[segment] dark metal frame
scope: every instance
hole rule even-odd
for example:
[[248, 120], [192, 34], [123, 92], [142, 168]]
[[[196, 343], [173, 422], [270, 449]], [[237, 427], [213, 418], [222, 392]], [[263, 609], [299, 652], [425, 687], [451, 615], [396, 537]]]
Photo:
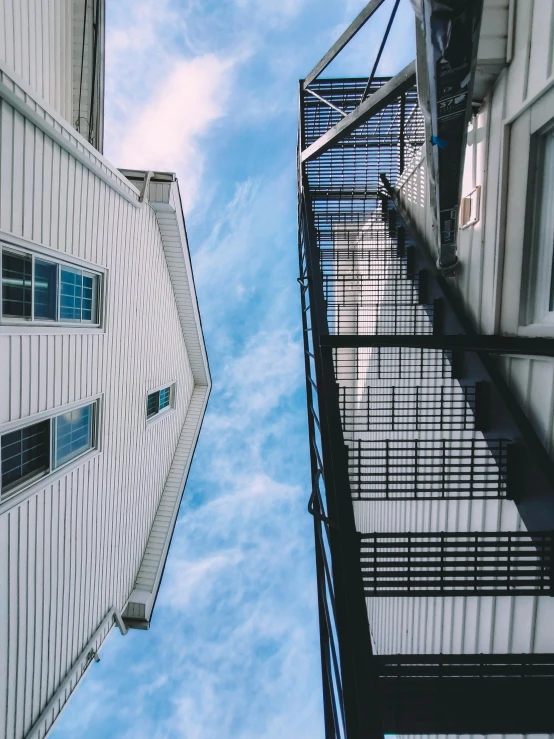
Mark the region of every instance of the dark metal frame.
[[[372, 0], [300, 86], [301, 109], [298, 160], [300, 278], [312, 483], [309, 507], [314, 523], [326, 739], [378, 737], [385, 733], [507, 733], [516, 725], [520, 732], [554, 730], [553, 719], [535, 699], [554, 687], [554, 657], [550, 655], [468, 656], [416, 655], [376, 656], [372, 647], [365, 600], [369, 588], [375, 596], [377, 571], [384, 573], [386, 587], [378, 596], [543, 593], [552, 591], [552, 531], [554, 527], [554, 466], [490, 355], [512, 347], [514, 353], [552, 353], [551, 344], [515, 337], [481, 337], [476, 335], [460, 301], [440, 273], [424, 243], [411, 224], [391, 184], [404, 169], [410, 144], [423, 143], [415, 93], [415, 62], [391, 79], [362, 79], [318, 80], [320, 73], [382, 3]], [[356, 440], [350, 416], [361, 412], [348, 398], [348, 383], [361, 380], [359, 364], [370, 347], [373, 361], [363, 371], [392, 379], [438, 377], [444, 387], [452, 379], [465, 379], [466, 396], [460, 414], [464, 428], [470, 416], [484, 435], [483, 441], [438, 439], [441, 452], [426, 459], [424, 442], [412, 439]], [[368, 541], [403, 536], [408, 534], [358, 535], [352, 499], [391, 500], [514, 498], [532, 534], [530, 547], [528, 535], [488, 533], [495, 538], [494, 578], [480, 575], [475, 561], [488, 561], [486, 534], [415, 534], [395, 556], [403, 574], [398, 580], [389, 574], [396, 566], [380, 556], [367, 557]], [[432, 564], [423, 569], [412, 546], [440, 537], [442, 577], [435, 578]], [[517, 689], [529, 703], [503, 712], [499, 694], [514, 695], [511, 678], [518, 674]], [[397, 277], [384, 288], [371, 266], [384, 259]], [[349, 262], [365, 260], [355, 279], [345, 276]], [[404, 462], [391, 464], [395, 442], [404, 445]], [[361, 413], [368, 433], [376, 419], [369, 407]], [[433, 417], [434, 428], [443, 424], [444, 403]], [[532, 559], [530, 566], [522, 566], [513, 551]], [[470, 562], [474, 568], [472, 577], [459, 577]], [[444, 553], [455, 540], [455, 560]], [[371, 235], [363, 231], [369, 220], [375, 223]], [[383, 290], [391, 292], [388, 304], [382, 301]], [[384, 472], [377, 467], [385, 454]], [[467, 698], [472, 708], [462, 711]], [[509, 551], [502, 547], [507, 536]]]
[[420, 533], [404, 532], [404, 533], [360, 534], [360, 558], [366, 595], [376, 597], [436, 596], [509, 595], [554, 595], [554, 540], [552, 532], [526, 532]]

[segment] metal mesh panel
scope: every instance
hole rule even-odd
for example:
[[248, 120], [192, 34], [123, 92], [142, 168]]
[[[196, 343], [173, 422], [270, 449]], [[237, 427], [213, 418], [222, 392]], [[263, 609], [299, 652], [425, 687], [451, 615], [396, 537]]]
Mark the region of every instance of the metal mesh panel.
[[355, 499], [378, 500], [473, 498], [492, 498], [505, 496], [508, 450], [508, 442], [504, 440], [456, 440], [442, 439], [434, 440], [402, 439], [374, 441], [357, 439], [349, 442], [349, 471], [352, 495]]
[[482, 532], [477, 533], [402, 533], [362, 534], [361, 539], [361, 564], [365, 593], [372, 596], [449, 595], [472, 595], [551, 594], [553, 582], [553, 533]]
[[452, 377], [452, 353], [435, 350], [394, 347], [377, 347], [372, 348], [343, 349], [339, 348], [333, 350], [337, 381], [342, 386], [363, 381], [385, 380], [389, 381], [398, 380], [447, 379]]
[[463, 386], [450, 383], [438, 387], [428, 386], [390, 386], [382, 385], [365, 387], [361, 393], [356, 388], [344, 387], [340, 389], [340, 406], [343, 428], [346, 433], [359, 433], [369, 431], [384, 431], [407, 430], [421, 431], [438, 430], [466, 430], [474, 428], [475, 399], [476, 393], [475, 385]]

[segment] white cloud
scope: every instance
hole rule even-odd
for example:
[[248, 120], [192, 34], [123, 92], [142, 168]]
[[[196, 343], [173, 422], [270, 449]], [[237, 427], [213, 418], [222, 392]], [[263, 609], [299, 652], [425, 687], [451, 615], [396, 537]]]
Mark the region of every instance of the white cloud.
[[120, 167], [178, 172], [185, 210], [193, 206], [202, 174], [204, 159], [202, 152], [202, 138], [213, 123], [224, 115], [226, 102], [228, 97], [233, 61], [210, 54], [195, 58], [174, 60], [170, 66], [164, 80], [143, 105], [141, 112], [133, 116], [124, 135], [112, 155]]

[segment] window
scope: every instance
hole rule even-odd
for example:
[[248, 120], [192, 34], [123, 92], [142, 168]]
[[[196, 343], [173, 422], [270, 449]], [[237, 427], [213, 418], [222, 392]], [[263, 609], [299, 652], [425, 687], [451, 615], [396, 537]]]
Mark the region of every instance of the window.
[[38, 422], [4, 434], [1, 438], [1, 495], [20, 489], [24, 484], [59, 468], [95, 447], [95, 430], [97, 410], [97, 403], [92, 403], [71, 410], [49, 419]]
[[537, 161], [534, 197], [533, 230], [532, 235], [534, 258], [534, 288], [529, 295], [529, 310], [528, 314], [529, 322], [538, 322], [554, 323], [554, 317], [554, 133], [554, 129], [550, 128], [546, 133], [538, 137], [537, 146]]
[[100, 275], [61, 262], [36, 256], [11, 247], [2, 247], [2, 318], [9, 321], [73, 323], [97, 325], [99, 320], [98, 300], [100, 283]]
[[174, 385], [170, 385], [151, 392], [147, 395], [147, 419], [149, 420], [173, 408]]

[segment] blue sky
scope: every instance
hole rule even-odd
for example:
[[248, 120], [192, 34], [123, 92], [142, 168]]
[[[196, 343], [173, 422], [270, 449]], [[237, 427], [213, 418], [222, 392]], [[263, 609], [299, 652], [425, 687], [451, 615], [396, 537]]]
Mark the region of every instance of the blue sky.
[[[298, 79], [305, 75], [366, 3], [358, 0], [107, 0], [106, 153], [115, 166], [176, 171], [179, 177], [214, 388], [189, 479], [150, 631], [132, 631], [123, 639], [115, 629], [102, 649], [100, 663], [93, 665], [52, 733], [52, 738], [189, 739], [320, 739], [323, 735], [318, 636], [311, 519], [306, 508], [310, 489], [297, 276], [295, 165]], [[388, 15], [385, 8], [330, 68], [329, 76], [367, 76]], [[413, 17], [408, 0], [403, 0], [396, 27], [379, 72], [393, 74], [413, 58]]]

